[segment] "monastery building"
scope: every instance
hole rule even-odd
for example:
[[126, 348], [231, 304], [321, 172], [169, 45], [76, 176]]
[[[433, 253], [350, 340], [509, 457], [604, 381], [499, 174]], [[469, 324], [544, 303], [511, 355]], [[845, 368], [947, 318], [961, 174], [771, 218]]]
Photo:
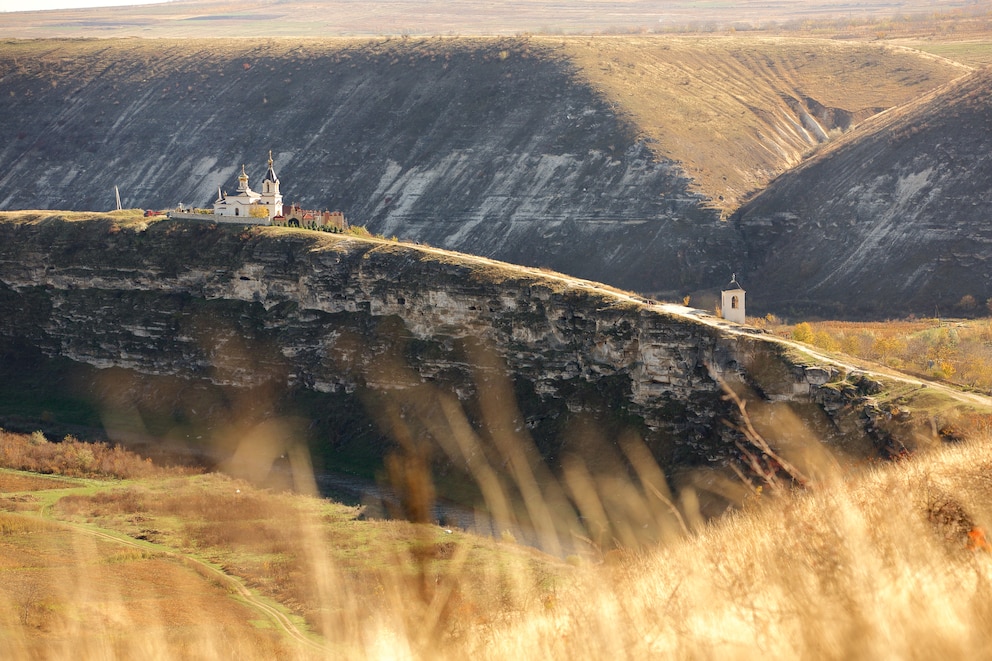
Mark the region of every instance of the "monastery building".
[[237, 194], [232, 196], [219, 189], [217, 198], [213, 204], [213, 209], [186, 209], [181, 207], [168, 213], [169, 218], [205, 220], [226, 223], [265, 225], [278, 225], [342, 231], [348, 228], [343, 212], [317, 211], [304, 209], [295, 204], [285, 205], [280, 190], [280, 182], [274, 170], [274, 164], [270, 150], [267, 171], [259, 193], [249, 187], [249, 178], [243, 165], [238, 179]]

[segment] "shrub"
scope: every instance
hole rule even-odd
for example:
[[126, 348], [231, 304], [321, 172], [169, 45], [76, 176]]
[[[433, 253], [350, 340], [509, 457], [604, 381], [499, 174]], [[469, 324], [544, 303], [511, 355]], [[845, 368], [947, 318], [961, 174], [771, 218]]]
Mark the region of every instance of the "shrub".
[[808, 322], [801, 322], [794, 327], [792, 333], [792, 339], [798, 341], [806, 343], [813, 343], [814, 335], [812, 328]]
[[818, 347], [830, 351], [840, 351], [840, 345], [830, 334], [823, 330], [817, 330], [814, 334], [812, 341], [813, 344]]
[[154, 466], [151, 461], [116, 445], [83, 442], [71, 436], [67, 436], [60, 442], [49, 442], [39, 430], [29, 435], [11, 433], [0, 429], [0, 466], [41, 473], [71, 476], [127, 478], [141, 477], [162, 474], [187, 474], [196, 471], [188, 468], [163, 468]]

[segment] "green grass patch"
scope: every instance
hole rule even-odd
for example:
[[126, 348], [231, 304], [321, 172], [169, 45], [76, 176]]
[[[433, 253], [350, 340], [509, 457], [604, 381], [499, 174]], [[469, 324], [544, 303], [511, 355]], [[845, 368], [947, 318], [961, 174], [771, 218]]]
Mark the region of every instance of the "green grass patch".
[[992, 64], [992, 41], [984, 40], [966, 41], [926, 42], [910, 42], [913, 48], [972, 66], [980, 67]]

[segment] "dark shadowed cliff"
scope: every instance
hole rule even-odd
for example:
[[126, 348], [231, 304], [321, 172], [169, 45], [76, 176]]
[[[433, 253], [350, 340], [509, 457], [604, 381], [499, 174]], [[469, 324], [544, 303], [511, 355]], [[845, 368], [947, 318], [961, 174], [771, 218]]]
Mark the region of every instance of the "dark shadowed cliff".
[[164, 208], [180, 203], [208, 205], [221, 187], [233, 191], [242, 162], [257, 186], [270, 148], [289, 203], [342, 209], [352, 221], [379, 232], [527, 264], [545, 266], [649, 289], [722, 275], [731, 267], [724, 259], [692, 259], [720, 244], [729, 253], [734, 233], [712, 212], [701, 208], [702, 196], [688, 191], [689, 181], [672, 161], [658, 161], [611, 106], [577, 78], [573, 67], [549, 49], [520, 41], [451, 41], [438, 39], [412, 46], [400, 41], [371, 43], [274, 42], [251, 46], [225, 42], [112, 43], [85, 49], [70, 60], [45, 60], [53, 69], [44, 73], [22, 60], [34, 49], [59, 51], [59, 44], [35, 44], [7, 63], [2, 130], [13, 138], [0, 153], [7, 166], [0, 180], [2, 208], [111, 209], [114, 185], [119, 185], [125, 207]]
[[783, 176], [743, 208], [735, 222], [746, 240], [750, 261], [749, 282], [761, 282], [763, 301], [769, 308], [856, 316], [915, 312], [974, 313], [992, 296], [992, 226], [992, 69], [986, 68], [919, 102], [868, 121], [856, 139], [843, 140], [807, 164]]
[[148, 208], [210, 204], [220, 188], [232, 190], [242, 163], [257, 186], [270, 148], [289, 203], [341, 209], [352, 221], [384, 234], [567, 273], [672, 298], [718, 286], [740, 265], [743, 246], [739, 229], [719, 219], [734, 201], [797, 162], [814, 146], [843, 134], [871, 114], [919, 95], [961, 73], [960, 67], [904, 49], [795, 40], [669, 40], [448, 39], [356, 41], [257, 40], [158, 40], [9, 42], [0, 49], [0, 130], [10, 138], [0, 145], [0, 208], [110, 209], [114, 204], [114, 185], [119, 186], [124, 205]]

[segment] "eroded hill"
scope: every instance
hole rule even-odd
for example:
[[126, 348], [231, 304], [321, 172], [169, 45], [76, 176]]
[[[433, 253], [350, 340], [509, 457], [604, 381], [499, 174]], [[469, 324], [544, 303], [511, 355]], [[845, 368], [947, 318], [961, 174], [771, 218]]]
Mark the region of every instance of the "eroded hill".
[[658, 39], [580, 39], [448, 39], [356, 41], [61, 41], [9, 42], [0, 49], [0, 128], [12, 138], [0, 148], [0, 208], [106, 209], [114, 206], [113, 186], [119, 186], [125, 206], [209, 205], [220, 188], [233, 189], [242, 163], [257, 184], [268, 150], [273, 150], [287, 201], [343, 210], [351, 221], [378, 232], [527, 265], [542, 266], [628, 288], [675, 297], [721, 284], [738, 265], [743, 243], [737, 229], [719, 219], [741, 196], [798, 161], [804, 152], [849, 128], [873, 112], [902, 103], [961, 74], [959, 65], [907, 50], [857, 44], [722, 39], [700, 42]]
[[738, 224], [748, 241], [752, 280], [761, 282], [769, 306], [856, 316], [913, 312], [973, 313], [992, 296], [989, 259], [992, 254], [992, 232], [988, 223], [992, 197], [992, 69], [985, 68], [918, 102], [869, 121], [856, 140], [844, 140], [815, 159], [780, 178], [741, 211]]
[[963, 75], [969, 69], [946, 60], [880, 44], [851, 44], [823, 39], [710, 37], [678, 38], [611, 37], [567, 42], [566, 51], [587, 78], [649, 138], [656, 154], [679, 162], [693, 181], [693, 188], [705, 194], [709, 204], [727, 214], [737, 208], [744, 197], [764, 188], [771, 179], [801, 162], [812, 150], [846, 133], [871, 116], [892, 107], [902, 105], [956, 75]]

